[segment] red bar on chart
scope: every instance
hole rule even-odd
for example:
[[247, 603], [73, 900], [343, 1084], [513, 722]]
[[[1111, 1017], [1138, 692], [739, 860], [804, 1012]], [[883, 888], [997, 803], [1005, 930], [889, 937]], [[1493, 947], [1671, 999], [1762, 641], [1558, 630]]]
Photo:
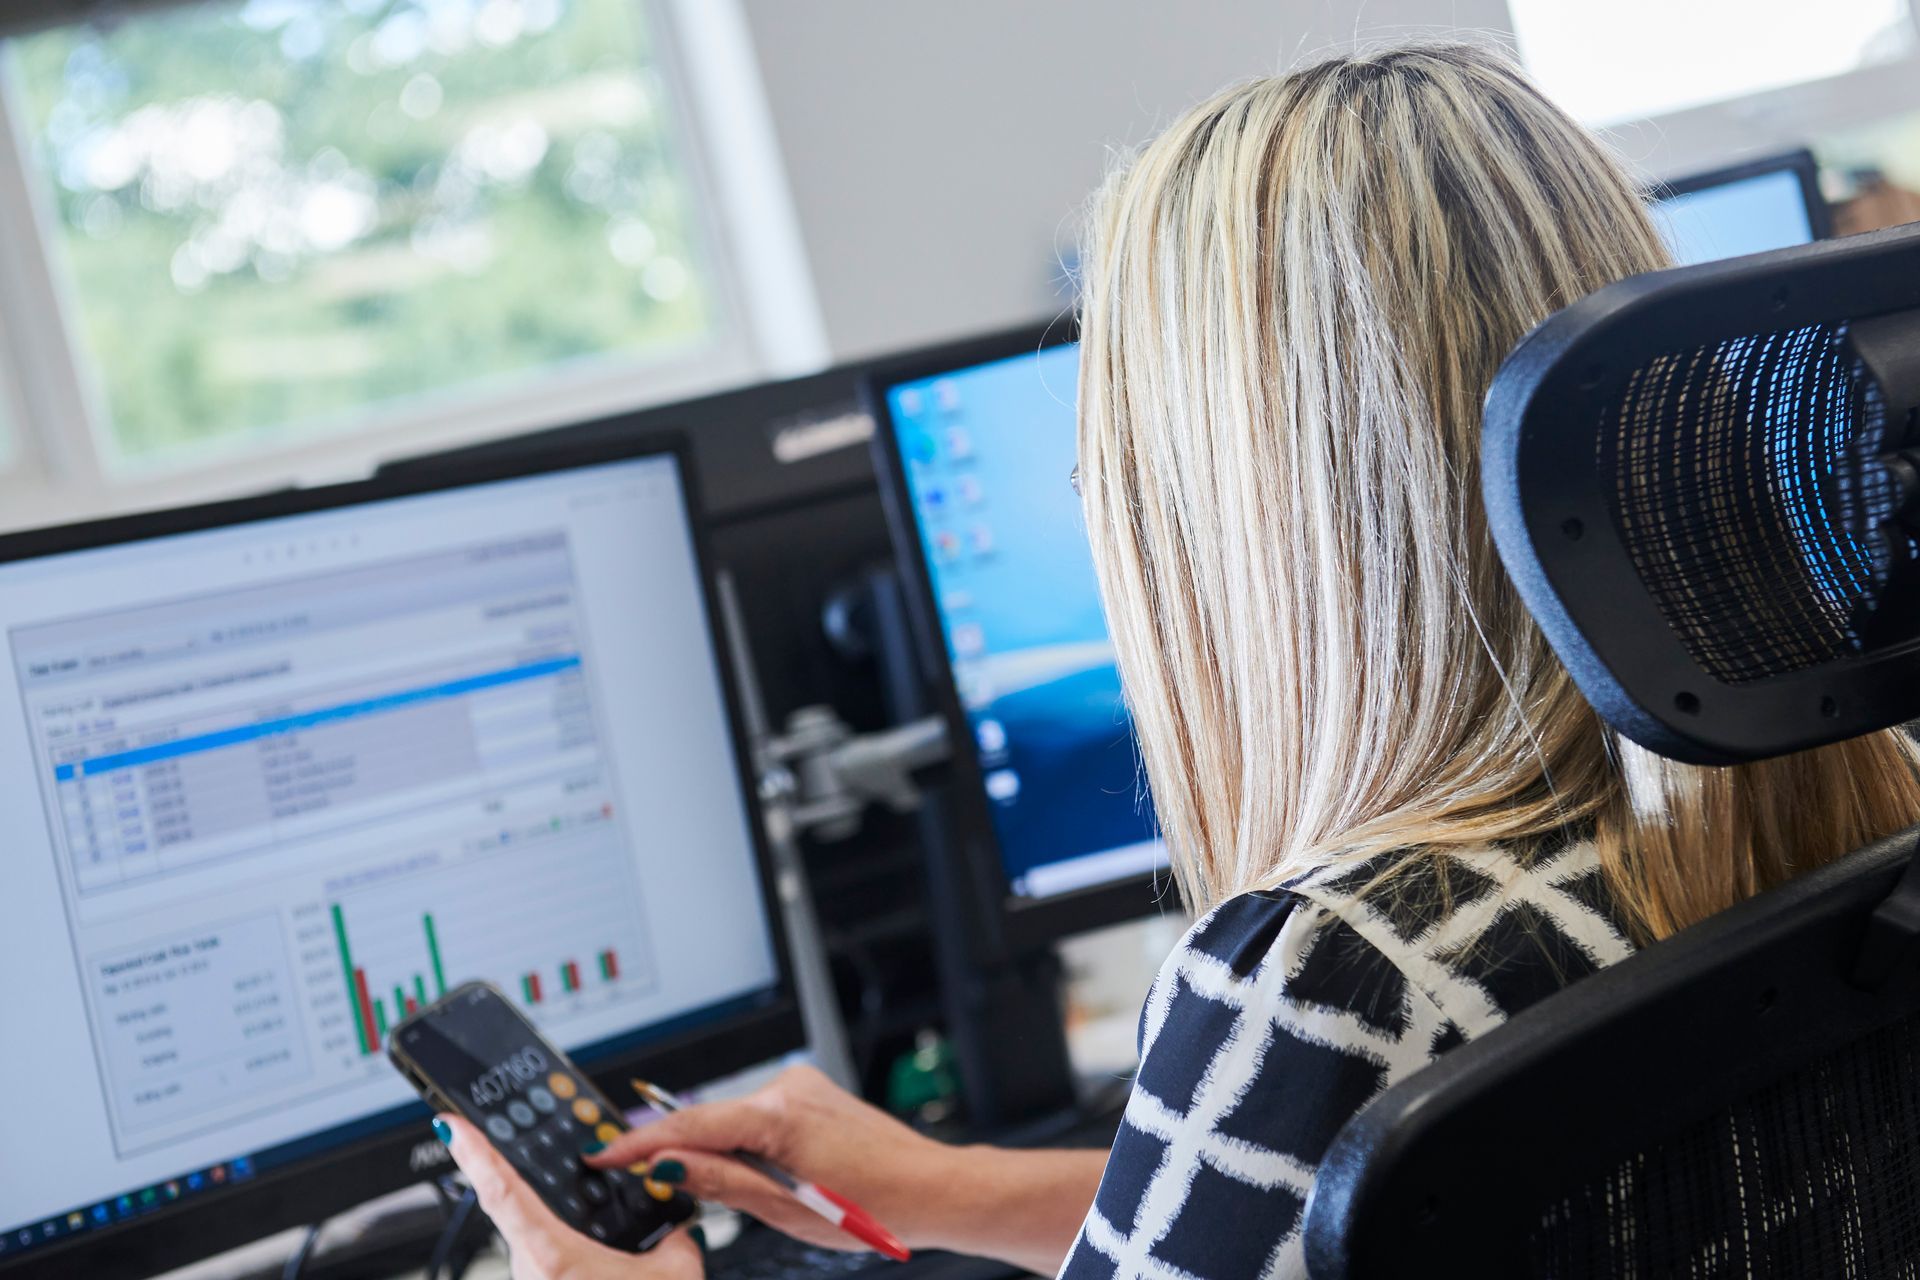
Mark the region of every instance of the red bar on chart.
[[600, 966], [603, 978], [608, 981], [618, 980], [619, 975], [619, 969], [617, 956], [613, 948], [607, 948], [599, 953]]
[[570, 993], [579, 991], [581, 984], [578, 966], [576, 962], [569, 960], [564, 962], [561, 968], [564, 989]]
[[364, 969], [356, 967], [354, 971], [355, 990], [358, 1001], [358, 1014], [370, 1052], [380, 1048], [380, 1034], [375, 1017], [367, 979]]
[[542, 997], [540, 980], [538, 974], [530, 973], [523, 976], [523, 993], [527, 1004], [540, 1004]]

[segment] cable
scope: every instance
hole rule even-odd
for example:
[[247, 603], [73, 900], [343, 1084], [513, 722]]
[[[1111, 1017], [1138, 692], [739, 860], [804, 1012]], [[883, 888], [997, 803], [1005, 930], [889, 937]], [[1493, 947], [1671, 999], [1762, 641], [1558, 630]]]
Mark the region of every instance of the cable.
[[424, 1274], [424, 1280], [443, 1280], [443, 1271], [447, 1280], [458, 1280], [465, 1270], [468, 1259], [462, 1258], [456, 1267], [451, 1266], [458, 1246], [477, 1210], [477, 1196], [469, 1187], [452, 1208], [447, 1221], [436, 1243]]
[[324, 1221], [307, 1226], [303, 1239], [296, 1249], [288, 1258], [282, 1270], [282, 1280], [299, 1280], [303, 1275], [314, 1252], [320, 1235], [325, 1225]]
[[439, 1200], [443, 1212], [450, 1216], [457, 1208], [465, 1190], [453, 1174], [444, 1174], [432, 1180], [430, 1184]]

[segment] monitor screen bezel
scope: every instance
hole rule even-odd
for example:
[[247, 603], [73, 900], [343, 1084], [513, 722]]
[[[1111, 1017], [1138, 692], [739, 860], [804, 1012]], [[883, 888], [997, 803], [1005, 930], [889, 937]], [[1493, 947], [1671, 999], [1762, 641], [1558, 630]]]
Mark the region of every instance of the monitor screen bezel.
[[1791, 173], [1797, 178], [1813, 241], [1828, 239], [1833, 236], [1832, 210], [1820, 190], [1818, 163], [1810, 149], [1799, 149], [1753, 159], [1735, 165], [1681, 176], [1670, 181], [1655, 183], [1646, 190], [1647, 200], [1658, 202], [1777, 173]]
[[[550, 448], [453, 461], [442, 467], [377, 473], [367, 479], [0, 535], [0, 565], [39, 558], [645, 458], [671, 459], [681, 486], [713, 653], [723, 693], [730, 739], [775, 962], [774, 983], [746, 995], [757, 1003], [658, 1038], [581, 1059], [581, 1065], [617, 1099], [629, 1096], [627, 1078], [637, 1074], [669, 1082], [707, 1080], [777, 1058], [805, 1044], [772, 858], [767, 844], [738, 682], [730, 660], [700, 495], [687, 441], [678, 433], [656, 432], [614, 439], [557, 442]], [[226, 1251], [283, 1230], [316, 1222], [381, 1195], [451, 1171], [451, 1163], [426, 1126], [427, 1109], [418, 1103], [418, 1115], [332, 1147], [314, 1157], [110, 1226], [93, 1229], [0, 1260], [4, 1280], [48, 1280], [83, 1273], [97, 1280], [134, 1280]]]
[[948, 654], [918, 513], [913, 502], [888, 394], [893, 387], [988, 362], [1032, 354], [1079, 340], [1076, 324], [1064, 318], [927, 349], [872, 366], [862, 382], [874, 424], [873, 449], [877, 474], [921, 674], [948, 729], [954, 775], [951, 838], [960, 843], [979, 878], [995, 891], [1004, 906], [1006, 940], [1016, 949], [1038, 948], [1057, 938], [1159, 913], [1167, 908], [1167, 879], [1150, 874], [1137, 874], [1043, 897], [1016, 896], [1005, 870], [972, 728], [963, 704]]

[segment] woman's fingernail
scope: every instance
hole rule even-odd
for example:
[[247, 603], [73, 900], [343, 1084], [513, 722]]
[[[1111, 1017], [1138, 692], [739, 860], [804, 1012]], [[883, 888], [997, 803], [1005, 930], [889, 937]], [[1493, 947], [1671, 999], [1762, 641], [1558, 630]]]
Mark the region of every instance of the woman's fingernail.
[[442, 1143], [450, 1146], [453, 1140], [453, 1132], [445, 1120], [436, 1117], [432, 1122], [432, 1128], [435, 1135]]
[[689, 1234], [693, 1241], [704, 1253], [708, 1247], [706, 1234], [702, 1226], [696, 1225], [690, 1229]]
[[598, 1154], [606, 1149], [606, 1143], [597, 1140], [589, 1140], [583, 1147], [581, 1152], [585, 1155], [590, 1156]]
[[670, 1185], [685, 1183], [687, 1171], [683, 1163], [674, 1159], [664, 1159], [654, 1163], [649, 1174], [653, 1180]]

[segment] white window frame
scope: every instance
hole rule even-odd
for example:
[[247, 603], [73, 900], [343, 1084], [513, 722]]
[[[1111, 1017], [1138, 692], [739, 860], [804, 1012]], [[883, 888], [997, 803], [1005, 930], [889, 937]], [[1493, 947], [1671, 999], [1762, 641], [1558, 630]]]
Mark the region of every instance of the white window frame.
[[240, 440], [185, 459], [112, 464], [105, 406], [75, 334], [75, 309], [56, 261], [58, 229], [29, 169], [23, 116], [5, 59], [0, 57], [0, 273], [0, 388], [14, 434], [0, 482], [0, 529], [25, 527], [363, 475], [384, 460], [452, 445], [594, 418], [765, 378], [810, 372], [830, 362], [824, 327], [740, 0], [627, 0], [643, 9], [673, 106], [673, 142], [698, 212], [701, 268], [716, 302], [715, 342], [701, 349], [625, 364], [585, 361], [502, 387], [481, 385], [375, 406], [351, 415], [355, 424], [292, 434], [285, 442]]
[[0, 311], [0, 484], [26, 460], [35, 456], [29, 426], [31, 420], [22, 390], [18, 371], [20, 365], [6, 315]]

